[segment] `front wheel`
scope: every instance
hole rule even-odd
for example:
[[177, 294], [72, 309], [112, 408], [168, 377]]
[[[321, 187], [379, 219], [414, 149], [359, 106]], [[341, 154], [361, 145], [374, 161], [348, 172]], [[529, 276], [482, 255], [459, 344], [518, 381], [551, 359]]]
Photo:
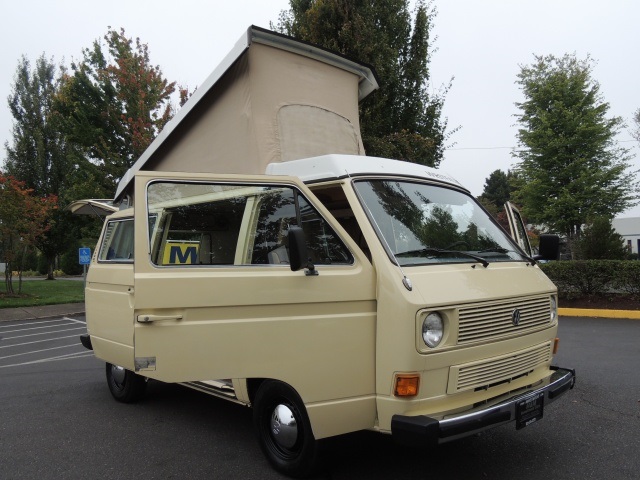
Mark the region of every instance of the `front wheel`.
[[124, 403], [133, 403], [139, 401], [144, 396], [147, 382], [145, 378], [119, 366], [108, 363], [106, 365], [106, 376], [109, 389], [113, 397], [117, 400]]
[[269, 381], [261, 385], [255, 397], [253, 419], [261, 449], [269, 461], [276, 470], [289, 476], [300, 478], [310, 475], [316, 466], [318, 454], [318, 444], [314, 437], [306, 410], [300, 397], [291, 387], [281, 382]]

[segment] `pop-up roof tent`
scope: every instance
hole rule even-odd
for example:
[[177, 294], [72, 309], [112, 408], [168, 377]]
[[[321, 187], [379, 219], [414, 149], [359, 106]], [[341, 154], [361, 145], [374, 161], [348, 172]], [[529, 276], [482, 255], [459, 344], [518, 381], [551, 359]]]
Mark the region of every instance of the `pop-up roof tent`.
[[378, 87], [374, 72], [370, 67], [350, 60], [338, 54], [304, 42], [260, 28], [252, 26], [204, 83], [163, 130], [121, 180], [114, 199], [119, 201], [129, 194], [134, 174], [140, 170], [249, 174], [264, 174], [268, 164], [333, 153], [363, 155], [364, 151], [359, 128], [358, 102]]

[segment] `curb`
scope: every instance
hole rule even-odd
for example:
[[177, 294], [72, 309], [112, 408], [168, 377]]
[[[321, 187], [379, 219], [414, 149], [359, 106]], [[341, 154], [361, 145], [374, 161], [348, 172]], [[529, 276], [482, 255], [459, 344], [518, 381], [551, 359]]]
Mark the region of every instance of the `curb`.
[[43, 306], [23, 307], [0, 309], [0, 322], [26, 320], [40, 320], [50, 318], [75, 315], [82, 315], [86, 312], [84, 303], [77, 303], [75, 304], [63, 304]]
[[569, 308], [558, 308], [558, 316], [581, 317], [606, 318], [625, 319], [631, 319], [640, 320], [640, 310], [613, 310], [591, 309]]

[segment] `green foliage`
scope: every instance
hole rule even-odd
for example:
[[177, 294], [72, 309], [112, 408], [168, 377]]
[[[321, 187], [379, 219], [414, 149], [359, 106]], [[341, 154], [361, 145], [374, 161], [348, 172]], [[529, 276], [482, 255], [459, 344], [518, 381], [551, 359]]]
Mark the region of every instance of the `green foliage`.
[[52, 214], [57, 207], [57, 196], [41, 197], [35, 196], [33, 190], [26, 188], [25, 183], [18, 180], [11, 176], [6, 176], [0, 172], [0, 243], [1, 261], [6, 264], [5, 273], [5, 284], [7, 293], [13, 293], [12, 274], [14, 270], [21, 272], [28, 252], [42, 239], [51, 227]]
[[624, 260], [627, 255], [627, 250], [625, 246], [623, 237], [614, 230], [609, 219], [605, 217], [597, 217], [585, 227], [583, 234], [577, 242], [577, 257], [582, 260], [597, 259]]
[[512, 186], [510, 180], [513, 176], [510, 171], [506, 173], [499, 169], [491, 173], [489, 177], [485, 181], [483, 192], [481, 198], [486, 199], [487, 203], [491, 204], [496, 208], [498, 212], [502, 211], [505, 203], [511, 199]]
[[290, 10], [282, 12], [275, 28], [281, 32], [341, 53], [346, 56], [373, 66], [378, 74], [380, 88], [360, 103], [360, 121], [364, 146], [369, 155], [403, 159], [431, 166], [438, 166], [442, 159], [445, 146], [447, 121], [441, 115], [445, 95], [450, 85], [443, 87], [439, 94], [432, 94], [429, 84], [429, 62], [432, 51], [431, 42], [432, 21], [436, 11], [418, 0], [413, 20], [409, 13], [407, 0], [390, 0], [382, 2], [373, 2], [362, 0], [290, 0]]
[[633, 116], [633, 120], [635, 124], [635, 128], [636, 129], [631, 132], [633, 137], [640, 142], [640, 109], [636, 110], [636, 111]]
[[71, 74], [64, 77], [56, 102], [55, 107], [67, 138], [81, 149], [82, 155], [88, 157], [91, 161], [78, 176], [79, 190], [91, 190], [93, 198], [99, 197], [108, 198], [113, 195], [117, 182], [146, 149], [174, 113], [170, 98], [175, 89], [175, 82], [169, 83], [162, 75], [160, 68], [151, 64], [147, 45], [127, 37], [122, 29], [119, 33], [111, 28], [103, 38], [106, 43], [106, 53], [101, 42], [96, 40], [91, 48], [84, 49], [82, 62], [71, 64]]
[[572, 241], [580, 237], [583, 225], [587, 223], [587, 219], [602, 216], [611, 218], [638, 202], [638, 186], [634, 173], [629, 172], [630, 155], [628, 150], [617, 146], [615, 137], [624, 124], [620, 117], [607, 118], [609, 104], [605, 102], [599, 92], [599, 84], [591, 78], [593, 63], [591, 59], [579, 60], [572, 54], [560, 58], [537, 56], [534, 64], [522, 67], [517, 80], [526, 100], [515, 105], [521, 110], [517, 116], [520, 127], [518, 134], [519, 148], [515, 155], [520, 158], [515, 196], [523, 207], [523, 214], [533, 222], [565, 235]]
[[[57, 195], [62, 206], [81, 198], [108, 198], [113, 195], [117, 181], [142, 153], [174, 113], [169, 97], [174, 90], [174, 85], [163, 78], [159, 67], [150, 65], [148, 46], [126, 37], [123, 31], [108, 30], [103, 43], [96, 41], [90, 49], [84, 49], [82, 61], [72, 64], [70, 72], [41, 56], [33, 68], [25, 57], [20, 60], [8, 104], [14, 119], [12, 142], [4, 145], [7, 152], [6, 171], [23, 182], [39, 196]], [[38, 240], [37, 246], [46, 259], [48, 277], [53, 278], [53, 263], [75, 239], [85, 236], [97, 237], [101, 225], [93, 218], [73, 216], [62, 208], [54, 212], [50, 228]], [[183, 90], [181, 96], [187, 98], [190, 92]]]
[[36, 60], [33, 70], [27, 57], [22, 57], [17, 67], [11, 94], [8, 98], [8, 105], [14, 119], [11, 144], [5, 143], [7, 155], [5, 165], [7, 173], [22, 181], [38, 195], [59, 194], [72, 167], [67, 158], [68, 149], [52, 110], [53, 101], [58, 87], [58, 78], [53, 60], [49, 61], [43, 55]]
[[[73, 185], [79, 173], [88, 162], [77, 154], [77, 148], [65, 138], [61, 131], [62, 123], [54, 108], [60, 85], [60, 77], [52, 60], [48, 61], [43, 54], [37, 61], [33, 69], [27, 59], [23, 57], [18, 64], [11, 94], [8, 99], [9, 107], [14, 119], [11, 145], [5, 144], [7, 155], [6, 167], [9, 174], [25, 183], [27, 188], [33, 190], [34, 195], [43, 197], [56, 195], [64, 205], [67, 190]], [[68, 214], [59, 209], [52, 213], [52, 219], [48, 228], [44, 235], [38, 237], [36, 244], [47, 260], [49, 278], [53, 277], [52, 269], [55, 258], [59, 255], [67, 237], [73, 233], [72, 222]]]
[[584, 261], [566, 261], [552, 262], [541, 265], [542, 269], [558, 287], [560, 296], [566, 298], [591, 295], [603, 296], [615, 291], [622, 292], [634, 295], [640, 300], [640, 261], [608, 260], [586, 260]]
[[620, 262], [616, 269], [614, 282], [616, 287], [623, 292], [632, 295], [640, 300], [640, 261], [634, 261]]

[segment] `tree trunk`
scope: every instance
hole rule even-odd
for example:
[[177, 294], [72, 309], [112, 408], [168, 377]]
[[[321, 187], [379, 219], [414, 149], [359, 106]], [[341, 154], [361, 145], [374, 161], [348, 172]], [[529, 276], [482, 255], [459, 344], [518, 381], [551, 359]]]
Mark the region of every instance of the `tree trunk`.
[[47, 258], [48, 269], [47, 274], [46, 280], [55, 280], [54, 275], [55, 257], [53, 258]]
[[10, 262], [6, 262], [5, 267], [5, 279], [6, 293], [8, 294], [12, 294], [14, 293], [13, 289], [12, 278], [12, 271], [11, 269], [12, 267]]

